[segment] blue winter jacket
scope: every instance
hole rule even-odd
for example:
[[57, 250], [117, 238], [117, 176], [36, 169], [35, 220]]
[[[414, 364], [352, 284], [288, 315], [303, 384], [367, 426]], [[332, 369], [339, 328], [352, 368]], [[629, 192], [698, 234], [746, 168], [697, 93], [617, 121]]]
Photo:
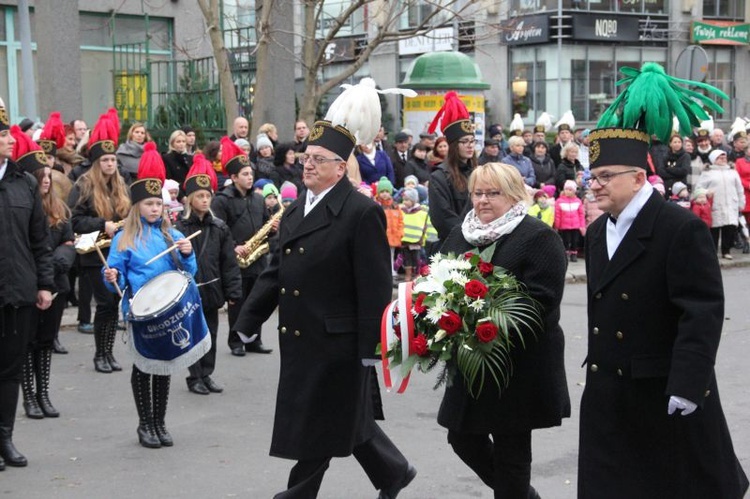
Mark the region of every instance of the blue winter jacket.
[[536, 175], [532, 164], [529, 158], [523, 155], [519, 155], [514, 153], [510, 153], [501, 160], [502, 163], [513, 165], [518, 170], [523, 178], [525, 183], [530, 186], [534, 186], [536, 182]]
[[383, 175], [388, 178], [392, 184], [395, 184], [395, 175], [393, 166], [391, 160], [385, 152], [381, 151], [377, 151], [374, 159], [375, 165], [363, 154], [357, 154], [356, 158], [358, 162], [362, 181], [368, 184], [377, 183]]

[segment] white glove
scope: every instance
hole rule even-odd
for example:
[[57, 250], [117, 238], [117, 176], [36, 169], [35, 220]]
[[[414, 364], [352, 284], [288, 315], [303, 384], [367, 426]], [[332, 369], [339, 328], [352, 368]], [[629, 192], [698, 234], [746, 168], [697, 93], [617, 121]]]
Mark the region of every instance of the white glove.
[[683, 398], [675, 396], [670, 396], [668, 407], [668, 414], [671, 415], [677, 410], [682, 410], [681, 414], [684, 416], [688, 415], [694, 412], [697, 408], [697, 404]]
[[377, 359], [361, 359], [362, 366], [366, 367], [375, 366], [381, 360]]

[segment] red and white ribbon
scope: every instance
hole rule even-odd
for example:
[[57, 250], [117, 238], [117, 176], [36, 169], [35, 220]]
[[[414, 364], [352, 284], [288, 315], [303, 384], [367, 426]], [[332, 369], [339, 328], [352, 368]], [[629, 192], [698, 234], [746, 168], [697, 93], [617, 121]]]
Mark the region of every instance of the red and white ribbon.
[[[412, 313], [412, 282], [399, 283], [397, 300], [390, 303], [384, 311], [381, 322], [381, 352], [383, 368], [384, 383], [387, 391], [391, 391], [392, 387], [397, 386], [397, 393], [403, 393], [408, 385], [410, 372], [403, 375], [402, 366], [410, 356], [411, 350], [411, 342], [414, 337], [414, 321]], [[387, 354], [388, 349], [393, 342], [398, 340], [393, 327], [393, 309], [398, 307], [402, 352], [401, 365], [396, 366], [392, 371]]]

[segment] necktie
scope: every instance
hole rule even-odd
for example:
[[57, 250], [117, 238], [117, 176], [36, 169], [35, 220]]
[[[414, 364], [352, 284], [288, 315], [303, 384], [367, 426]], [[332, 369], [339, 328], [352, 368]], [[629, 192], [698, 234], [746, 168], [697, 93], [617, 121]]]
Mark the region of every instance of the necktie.
[[608, 215], [609, 220], [614, 224], [612, 225], [616, 225], [617, 221], [618, 220], [611, 215]]
[[403, 162], [406, 162], [406, 155], [405, 153], [401, 153], [401, 158]]

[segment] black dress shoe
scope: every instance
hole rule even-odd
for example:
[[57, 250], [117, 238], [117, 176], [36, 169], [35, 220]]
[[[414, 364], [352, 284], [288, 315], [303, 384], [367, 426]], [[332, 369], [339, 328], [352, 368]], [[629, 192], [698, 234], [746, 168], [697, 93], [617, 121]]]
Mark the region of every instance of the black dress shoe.
[[412, 465], [408, 465], [405, 475], [399, 482], [389, 487], [381, 489], [379, 494], [378, 499], [395, 499], [402, 489], [403, 490], [413, 480], [417, 473], [417, 470]]
[[61, 344], [58, 338], [55, 338], [53, 344], [53, 352], [59, 354], [68, 354], [68, 350]]
[[245, 351], [247, 352], [265, 354], [270, 354], [273, 350], [264, 346], [261, 340], [256, 340], [252, 342], [245, 345]]
[[205, 376], [202, 381], [205, 388], [207, 388], [210, 392], [215, 393], [222, 393], [224, 389], [219, 385], [211, 378], [209, 376]]
[[139, 425], [137, 429], [137, 433], [139, 442], [143, 447], [150, 448], [160, 448], [162, 445], [154, 429]]
[[237, 346], [239, 347], [235, 347], [231, 348], [231, 353], [232, 355], [240, 357], [245, 356], [245, 349], [241, 346]]
[[94, 357], [94, 363], [96, 372], [107, 373], [113, 373], [112, 368], [109, 363], [105, 355], [102, 354]]
[[27, 460], [15, 447], [13, 443], [10, 439], [0, 439], [0, 455], [7, 466], [20, 467], [24, 467], [28, 464]]
[[203, 395], [209, 395], [210, 391], [201, 379], [196, 381], [188, 383], [188, 388], [190, 392]]

